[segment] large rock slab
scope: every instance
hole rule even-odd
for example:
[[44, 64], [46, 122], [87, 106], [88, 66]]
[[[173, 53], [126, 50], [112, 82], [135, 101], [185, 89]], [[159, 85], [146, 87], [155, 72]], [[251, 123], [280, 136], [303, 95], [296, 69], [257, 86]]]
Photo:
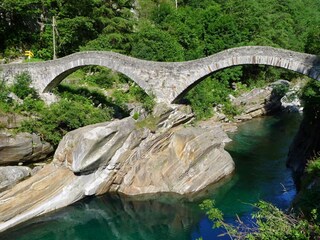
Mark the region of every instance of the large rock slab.
[[13, 134], [7, 131], [2, 131], [0, 134], [0, 165], [11, 165], [16, 164], [22, 162], [32, 162], [42, 160], [44, 159], [53, 152], [53, 147], [49, 143], [41, 141], [40, 137], [35, 134], [25, 133], [21, 133]]
[[52, 162], [30, 178], [18, 184], [11, 189], [0, 193], [0, 232], [37, 216], [71, 204], [87, 196], [103, 194], [107, 192], [115, 192], [127, 194], [133, 196], [160, 192], [181, 194], [191, 194], [196, 192], [232, 173], [234, 165], [230, 156], [223, 148], [225, 142], [230, 140], [220, 127], [216, 127], [204, 129], [192, 127], [174, 127], [178, 122], [187, 121], [191, 117], [183, 117], [176, 108], [167, 118], [171, 120], [164, 125], [165, 119], [160, 121], [159, 131], [153, 134], [148, 128], [136, 127], [135, 121], [131, 118], [88, 126], [68, 133], [60, 143]]
[[224, 145], [229, 139], [220, 127], [209, 129], [204, 129], [192, 127], [177, 129], [161, 135], [146, 145], [140, 153], [144, 158], [137, 157], [129, 159], [130, 163], [123, 166], [119, 171], [126, 173], [121, 181], [117, 179], [119, 186], [113, 189], [128, 195], [137, 195], [155, 193], [165, 193], [190, 194], [201, 190], [211, 184], [218, 181], [224, 177], [230, 175], [234, 169], [234, 163], [230, 155], [224, 149]]
[[135, 127], [135, 122], [133, 118], [127, 118], [121, 121], [117, 120], [113, 122], [101, 123], [84, 127], [70, 132], [60, 142], [55, 154], [54, 159], [58, 161], [65, 162], [65, 165], [70, 168], [70, 170], [76, 173], [87, 172], [92, 172], [102, 165], [106, 166], [115, 153], [128, 137]]

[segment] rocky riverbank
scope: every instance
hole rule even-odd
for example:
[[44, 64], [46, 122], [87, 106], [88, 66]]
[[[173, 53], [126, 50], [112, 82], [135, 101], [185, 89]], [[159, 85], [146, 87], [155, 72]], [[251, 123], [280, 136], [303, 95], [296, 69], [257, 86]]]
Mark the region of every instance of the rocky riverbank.
[[[189, 107], [178, 105], [168, 106], [160, 103], [154, 110], [152, 115], [138, 121], [131, 117], [115, 121], [86, 126], [68, 133], [60, 143], [56, 151], [52, 162], [28, 179], [10, 189], [0, 193], [0, 232], [42, 214], [66, 206], [87, 196], [103, 194], [107, 192], [111, 192], [133, 196], [139, 196], [147, 194], [172, 193], [180, 195], [192, 195], [232, 173], [234, 169], [234, 164], [229, 153], [224, 150], [224, 144], [230, 140], [224, 130], [226, 126], [220, 123], [212, 124], [201, 124], [194, 126], [188, 124], [194, 117]], [[280, 97], [275, 101], [269, 101], [273, 94], [269, 87], [264, 91], [260, 91], [263, 96], [259, 104], [260, 108], [264, 108], [272, 102], [279, 106]], [[239, 102], [242, 107], [249, 106], [249, 103]], [[253, 95], [257, 96], [256, 91], [252, 91]], [[268, 111], [260, 111], [262, 115]], [[254, 113], [254, 117], [260, 115]]]
[[232, 173], [234, 169], [234, 164], [230, 156], [224, 149], [224, 144], [230, 139], [220, 127], [213, 127], [209, 129], [179, 125], [192, 119], [192, 114], [187, 107], [176, 106], [176, 107], [159, 111], [154, 116], [157, 121], [157, 130], [154, 134], [147, 128], [137, 126], [136, 121], [131, 117], [116, 121], [87, 126], [68, 133], [61, 142], [56, 152], [52, 163], [46, 166], [35, 175], [17, 185], [10, 190], [0, 194], [0, 202], [1, 220], [0, 227], [1, 231], [41, 214], [66, 206], [86, 196], [102, 194], [108, 192], [116, 192], [131, 195], [139, 195], [148, 193], [171, 192], [179, 194], [188, 194], [196, 192], [226, 176]]

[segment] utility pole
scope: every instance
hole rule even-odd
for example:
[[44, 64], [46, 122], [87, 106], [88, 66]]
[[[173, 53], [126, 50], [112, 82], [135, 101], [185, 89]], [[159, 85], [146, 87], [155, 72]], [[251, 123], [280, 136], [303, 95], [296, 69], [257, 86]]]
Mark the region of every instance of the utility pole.
[[52, 18], [52, 26], [53, 42], [53, 59], [54, 59], [58, 58], [56, 56], [56, 38], [55, 34], [56, 30], [56, 20], [54, 15]]

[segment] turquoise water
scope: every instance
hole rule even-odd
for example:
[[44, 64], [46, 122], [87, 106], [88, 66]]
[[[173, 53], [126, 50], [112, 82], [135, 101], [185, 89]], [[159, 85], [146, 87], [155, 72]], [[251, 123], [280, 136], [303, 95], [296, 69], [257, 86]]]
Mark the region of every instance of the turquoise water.
[[[89, 198], [58, 211], [36, 219], [28, 223], [11, 230], [0, 235], [0, 239], [33, 240], [54, 240], [114, 239], [142, 240], [163, 239], [175, 240], [194, 239], [202, 236], [204, 240], [211, 239], [229, 239], [225, 237], [217, 237], [223, 230], [211, 230], [212, 224], [198, 208], [199, 200], [192, 202], [174, 199], [170, 197], [146, 201], [133, 201], [129, 199], [106, 195], [98, 198]], [[235, 174], [214, 190], [211, 190], [205, 198], [212, 198], [216, 200], [217, 205], [225, 214], [227, 221], [233, 223], [235, 214], [238, 214], [246, 222], [253, 209], [251, 204], [261, 199], [269, 201], [284, 209], [288, 207], [295, 194], [295, 188], [290, 171], [285, 166], [286, 157], [290, 143], [299, 125], [300, 119], [299, 114], [283, 114], [254, 120], [241, 124], [238, 132], [230, 136], [234, 141], [227, 146], [227, 149], [235, 160], [236, 168]]]

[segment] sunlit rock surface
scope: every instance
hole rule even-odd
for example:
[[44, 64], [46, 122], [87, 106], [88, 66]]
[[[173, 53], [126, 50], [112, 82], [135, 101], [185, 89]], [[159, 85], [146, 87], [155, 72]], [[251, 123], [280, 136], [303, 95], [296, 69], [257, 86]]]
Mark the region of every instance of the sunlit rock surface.
[[5, 167], [0, 167], [0, 192], [1, 192], [12, 186], [18, 182], [22, 180], [31, 175], [32, 171], [29, 167], [21, 166], [7, 166]]
[[167, 192], [179, 194], [188, 194], [196, 192], [232, 173], [234, 164], [230, 156], [224, 149], [224, 145], [229, 139], [220, 126], [204, 129], [179, 125], [190, 120], [192, 116], [188, 110], [181, 107], [158, 108], [158, 112], [154, 113], [158, 119], [157, 130], [153, 132], [147, 128], [137, 126], [134, 119], [130, 117], [120, 120], [88, 126], [68, 133], [60, 143], [52, 162], [30, 178], [18, 184], [11, 189], [0, 194], [0, 232], [42, 214], [66, 206], [87, 196], [102, 194], [108, 192], [116, 192], [131, 195], [138, 195], [152, 193]]
[[282, 88], [289, 88], [289, 82], [284, 80], [279, 80], [266, 87], [262, 88], [256, 88], [248, 92], [243, 94], [236, 98], [232, 99], [232, 104], [237, 107], [237, 109], [241, 111], [241, 115], [237, 116], [236, 115], [236, 119], [241, 120], [248, 120], [258, 116], [264, 115], [268, 113], [277, 111], [281, 109], [281, 99], [285, 93], [284, 91], [278, 91]]
[[25, 133], [21, 133], [13, 134], [4, 130], [0, 132], [0, 165], [4, 165], [15, 164], [22, 162], [32, 162], [42, 160], [44, 159], [53, 152], [52, 146], [48, 143], [41, 141], [40, 137], [35, 134]]

